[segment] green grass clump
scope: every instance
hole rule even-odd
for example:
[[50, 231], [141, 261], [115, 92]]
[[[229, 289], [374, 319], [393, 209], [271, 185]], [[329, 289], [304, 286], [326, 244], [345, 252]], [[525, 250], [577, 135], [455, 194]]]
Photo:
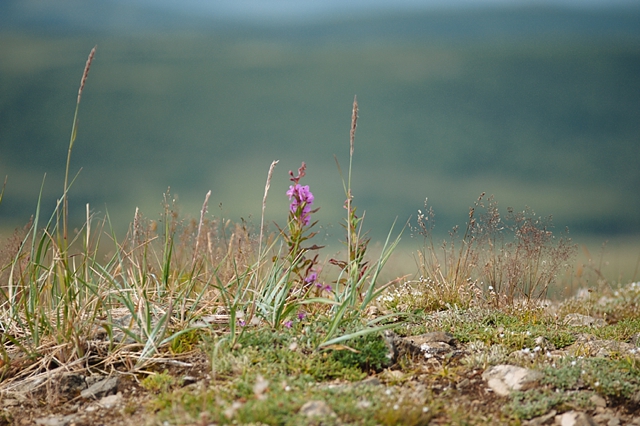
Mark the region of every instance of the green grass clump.
[[142, 387], [147, 390], [154, 393], [166, 393], [173, 387], [177, 384], [177, 380], [165, 370], [164, 372], [156, 374], [152, 374], [141, 381]]
[[589, 400], [594, 393], [590, 392], [559, 393], [546, 389], [533, 389], [525, 392], [514, 392], [511, 396], [511, 401], [504, 406], [503, 411], [508, 414], [520, 420], [526, 420], [546, 414], [553, 409], [560, 411], [566, 411], [572, 409], [588, 409], [594, 406]]
[[389, 349], [381, 336], [371, 334], [364, 336], [358, 337], [345, 342], [348, 347], [342, 350], [336, 350], [331, 353], [331, 357], [336, 361], [346, 366], [353, 366], [358, 368], [365, 372], [378, 372], [390, 365]]
[[337, 379], [351, 381], [361, 380], [376, 367], [382, 367], [388, 349], [380, 337], [373, 335], [368, 335], [355, 340], [356, 344], [351, 347], [339, 346], [342, 350], [330, 348], [320, 352], [315, 350], [313, 344], [305, 344], [303, 339], [298, 339], [293, 332], [258, 330], [246, 332], [238, 343], [240, 347], [233, 352], [240, 357], [248, 357], [252, 366], [266, 375], [280, 374], [284, 376], [296, 376], [307, 377], [316, 381], [324, 381]]
[[447, 311], [447, 315], [440, 315], [432, 317], [426, 316], [427, 327], [417, 327], [420, 332], [429, 328], [442, 330], [453, 334], [456, 339], [462, 343], [482, 341], [486, 346], [495, 345], [501, 345], [511, 351], [527, 348], [533, 349], [536, 345], [534, 340], [539, 337], [544, 337], [557, 348], [562, 348], [571, 344], [576, 338], [568, 331], [557, 327], [553, 318], [548, 315], [542, 314], [538, 309], [507, 313], [498, 310], [484, 309], [471, 309], [467, 310]]

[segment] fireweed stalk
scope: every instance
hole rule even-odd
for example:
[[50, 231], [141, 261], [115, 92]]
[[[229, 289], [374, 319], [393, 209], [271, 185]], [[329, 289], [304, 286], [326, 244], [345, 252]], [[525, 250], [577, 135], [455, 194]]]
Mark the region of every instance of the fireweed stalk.
[[317, 273], [314, 268], [317, 263], [317, 254], [311, 258], [306, 257], [308, 252], [320, 249], [321, 247], [314, 245], [310, 247], [303, 247], [304, 242], [314, 237], [318, 233], [310, 230], [318, 221], [311, 222], [311, 217], [318, 209], [312, 210], [314, 197], [308, 185], [301, 185], [300, 180], [306, 175], [306, 164], [303, 162], [296, 176], [291, 170], [289, 173], [292, 184], [286, 193], [290, 201], [288, 223], [288, 232], [283, 234], [288, 247], [287, 257], [290, 267], [290, 273], [303, 289], [303, 294], [317, 282]]

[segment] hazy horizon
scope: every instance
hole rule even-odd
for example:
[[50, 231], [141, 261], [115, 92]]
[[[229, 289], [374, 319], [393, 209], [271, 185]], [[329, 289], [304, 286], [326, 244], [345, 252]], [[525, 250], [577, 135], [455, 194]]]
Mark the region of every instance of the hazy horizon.
[[[640, 13], [623, 10], [600, 12], [552, 8], [474, 10], [451, 13], [411, 13], [357, 17], [290, 26], [211, 25], [199, 15], [194, 20], [155, 5], [145, 6], [137, 3], [61, 0], [57, 3], [32, 1], [0, 4], [0, 149], [0, 177], [10, 176], [0, 210], [1, 226], [24, 224], [33, 213], [44, 174], [43, 208], [51, 208], [59, 197], [79, 79], [90, 48], [99, 44], [80, 108], [80, 126], [71, 161], [72, 174], [83, 168], [70, 193], [70, 205], [81, 224], [86, 202], [97, 212], [108, 212], [119, 230], [126, 229], [136, 207], [149, 217], [157, 217], [164, 192], [170, 186], [187, 216], [197, 216], [205, 193], [212, 189], [210, 214], [235, 220], [259, 217], [267, 169], [272, 160], [281, 160], [274, 177], [267, 210], [268, 222], [286, 220], [288, 172], [308, 162], [307, 182], [317, 198], [318, 219], [335, 236], [341, 234], [344, 196], [333, 156], [337, 155], [345, 168], [352, 97], [357, 93], [361, 110], [354, 163], [354, 196], [360, 212], [366, 211], [366, 226], [376, 238], [384, 237], [395, 217], [402, 224], [428, 200], [436, 211], [437, 231], [445, 234], [454, 224], [464, 226], [470, 206], [482, 191], [495, 195], [502, 208], [531, 206], [540, 216], [554, 215], [555, 230], [597, 234], [604, 238], [640, 232], [638, 216], [640, 173], [637, 167], [640, 113]], [[2, 12], [20, 11], [17, 17]]]

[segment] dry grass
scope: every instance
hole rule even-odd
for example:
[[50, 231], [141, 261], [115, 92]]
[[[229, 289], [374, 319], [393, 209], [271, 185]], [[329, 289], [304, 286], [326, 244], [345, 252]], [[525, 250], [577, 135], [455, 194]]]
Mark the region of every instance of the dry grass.
[[425, 201], [425, 211], [418, 211], [416, 232], [423, 237], [424, 243], [417, 260], [420, 277], [415, 284], [424, 293], [424, 300], [419, 304], [428, 309], [439, 309], [451, 306], [467, 308], [473, 305], [486, 304], [498, 308], [511, 306], [517, 303], [534, 303], [547, 297], [549, 289], [566, 269], [571, 268], [576, 247], [566, 234], [558, 238], [553, 234], [551, 218], [538, 218], [530, 208], [517, 212], [511, 208], [507, 208], [507, 215], [503, 218], [500, 214], [497, 203], [492, 196], [485, 200], [483, 192], [469, 210], [468, 220], [463, 236], [458, 236], [458, 228], [453, 229], [439, 247], [435, 246], [432, 235], [435, 214]]

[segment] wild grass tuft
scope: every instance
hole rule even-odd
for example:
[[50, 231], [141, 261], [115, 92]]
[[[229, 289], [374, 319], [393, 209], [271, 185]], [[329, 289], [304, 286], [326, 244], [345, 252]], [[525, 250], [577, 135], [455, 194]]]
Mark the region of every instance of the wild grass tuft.
[[576, 247], [566, 234], [558, 238], [553, 234], [551, 218], [538, 218], [530, 208], [517, 212], [509, 207], [505, 216], [501, 217], [496, 200], [491, 196], [485, 200], [483, 192], [470, 209], [467, 224], [461, 237], [457, 227], [450, 231], [448, 240], [444, 240], [438, 248], [433, 242], [434, 212], [425, 201], [425, 211], [418, 210], [416, 232], [423, 237], [423, 248], [418, 253], [417, 261], [420, 277], [414, 285], [423, 293], [423, 299], [420, 303], [425, 309], [434, 310], [455, 306], [465, 308], [485, 304], [498, 308], [509, 308], [521, 303], [533, 305], [546, 298], [550, 287], [565, 269], [570, 267]]
[[162, 215], [158, 220], [149, 220], [136, 208], [129, 231], [122, 239], [113, 231], [108, 213], [100, 220], [86, 204], [86, 218], [79, 230], [70, 234], [68, 197], [74, 180], [69, 178], [71, 154], [76, 140], [79, 104], [95, 54], [94, 46], [85, 65], [78, 94], [67, 158], [62, 195], [45, 223], [42, 218], [47, 207], [38, 200], [33, 219], [3, 250], [0, 291], [1, 363], [0, 378], [6, 383], [36, 378], [43, 374], [99, 363], [103, 369], [113, 368], [116, 363], [136, 371], [158, 361], [166, 354], [184, 352], [211, 334], [215, 335], [215, 351], [233, 348], [248, 330], [266, 327], [277, 331], [297, 329], [314, 320], [320, 326], [312, 342], [314, 351], [393, 326], [386, 317], [366, 321], [361, 313], [390, 283], [378, 285], [380, 273], [400, 238], [392, 240], [390, 233], [380, 258], [372, 263], [367, 256], [368, 239], [364, 235], [362, 217], [356, 216], [351, 190], [352, 164], [358, 102], [354, 99], [350, 137], [349, 176], [344, 184], [347, 210], [346, 229], [346, 260], [333, 262], [340, 268], [336, 281], [328, 283], [316, 254], [322, 247], [314, 244], [313, 193], [301, 181], [307, 171], [304, 162], [295, 176], [291, 171], [290, 211], [286, 226], [278, 234], [267, 235], [264, 223], [267, 197], [277, 160], [269, 168], [262, 205], [262, 218], [257, 236], [249, 224], [223, 221], [207, 216], [211, 191], [205, 195], [198, 221], [182, 219], [170, 191], [164, 194]]

